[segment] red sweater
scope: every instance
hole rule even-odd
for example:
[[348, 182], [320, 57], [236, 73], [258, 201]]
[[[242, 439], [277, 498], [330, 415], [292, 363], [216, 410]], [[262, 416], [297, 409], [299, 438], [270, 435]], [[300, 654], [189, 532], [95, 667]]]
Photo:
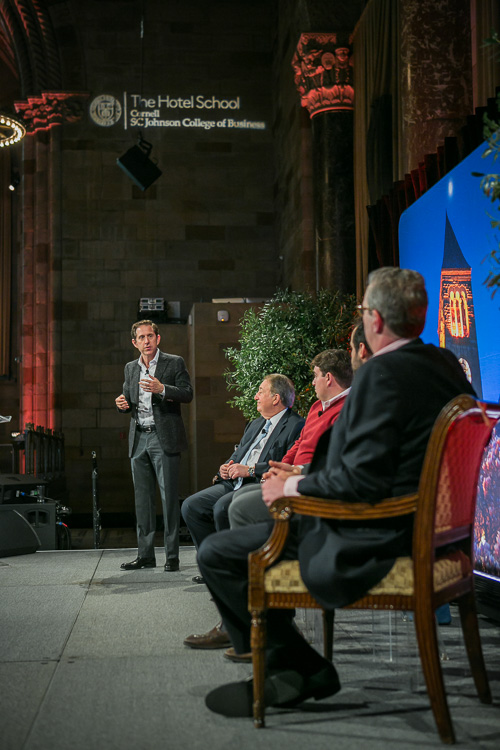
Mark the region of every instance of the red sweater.
[[333, 423], [339, 415], [345, 401], [346, 395], [334, 401], [323, 413], [321, 400], [316, 401], [311, 407], [302, 430], [298, 438], [281, 461], [293, 465], [306, 465], [310, 463], [318, 441], [320, 437]]

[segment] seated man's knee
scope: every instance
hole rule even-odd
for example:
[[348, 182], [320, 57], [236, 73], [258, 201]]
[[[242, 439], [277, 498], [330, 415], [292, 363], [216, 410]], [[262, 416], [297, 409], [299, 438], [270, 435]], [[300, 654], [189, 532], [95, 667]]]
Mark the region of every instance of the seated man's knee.
[[228, 516], [229, 524], [230, 528], [238, 527], [245, 524], [241, 516], [241, 510], [244, 506], [242, 502], [240, 502], [233, 500], [229, 507], [228, 512]]
[[228, 517], [230, 528], [233, 528], [236, 523], [237, 517], [237, 515], [234, 510], [235, 505], [234, 500], [230, 505], [228, 511]]
[[196, 513], [196, 495], [191, 495], [182, 502], [181, 509], [181, 513], [184, 520], [188, 525], [190, 520]]
[[217, 534], [213, 534], [206, 537], [201, 543], [197, 553], [197, 561], [200, 568], [213, 566], [220, 557], [221, 552], [223, 556], [223, 550], [220, 550], [219, 538]]
[[214, 506], [214, 522], [216, 530], [219, 531], [229, 528], [229, 521], [228, 512], [232, 504], [232, 500], [231, 495], [225, 495], [217, 501], [217, 502]]

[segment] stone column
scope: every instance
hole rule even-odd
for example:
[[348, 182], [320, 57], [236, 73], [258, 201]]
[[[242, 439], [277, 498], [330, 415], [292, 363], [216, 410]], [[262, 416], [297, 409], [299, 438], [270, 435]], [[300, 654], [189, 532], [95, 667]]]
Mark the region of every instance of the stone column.
[[292, 63], [295, 76], [295, 83], [301, 97], [301, 105], [307, 108], [312, 121], [315, 242], [316, 260], [316, 288], [327, 288], [347, 293], [355, 293], [355, 241], [353, 163], [353, 104], [354, 96], [350, 40], [347, 34], [325, 33], [303, 33], [300, 38]]
[[61, 189], [60, 124], [65, 121], [72, 122], [79, 120], [83, 112], [82, 101], [89, 95], [69, 93], [45, 93], [14, 105], [22, 117], [27, 131], [23, 146], [23, 227], [20, 290], [19, 298], [22, 302], [21, 320], [20, 371], [20, 428], [28, 421], [50, 429], [61, 429], [60, 399], [61, 394], [60, 381], [61, 280], [60, 193]]

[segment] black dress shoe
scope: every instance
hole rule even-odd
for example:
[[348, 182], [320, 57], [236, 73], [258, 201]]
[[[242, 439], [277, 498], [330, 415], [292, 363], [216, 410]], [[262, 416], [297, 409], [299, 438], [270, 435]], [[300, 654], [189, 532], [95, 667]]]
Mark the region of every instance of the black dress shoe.
[[[205, 699], [206, 706], [214, 712], [230, 717], [251, 717], [253, 713], [253, 678], [244, 681], [231, 683], [221, 686], [210, 692]], [[304, 681], [300, 674], [292, 670], [287, 670], [265, 677], [264, 702], [265, 707], [286, 705], [297, 700], [304, 687]]]
[[302, 691], [296, 698], [289, 701], [280, 703], [281, 707], [293, 707], [311, 698], [318, 700], [329, 697], [337, 693], [341, 688], [340, 681], [336, 670], [332, 663], [309, 677], [304, 677], [304, 686]]
[[[318, 700], [333, 695], [339, 691], [341, 686], [335, 668], [331, 665], [308, 677], [303, 676], [294, 670], [282, 670], [272, 673], [265, 679], [264, 696], [264, 705], [285, 708], [292, 708], [311, 698]], [[231, 683], [219, 687], [212, 691], [206, 696], [205, 703], [210, 710], [223, 715], [233, 717], [249, 717], [253, 715], [253, 679], [241, 682]]]
[[197, 576], [192, 577], [192, 582], [196, 584], [203, 584], [205, 583], [205, 579], [200, 575], [195, 575]]
[[156, 562], [155, 558], [147, 558], [137, 557], [135, 560], [128, 563], [122, 563], [120, 568], [124, 570], [137, 570], [143, 568], [152, 568], [156, 567]]
[[172, 572], [179, 571], [179, 559], [177, 558], [173, 558], [171, 559], [166, 561], [165, 565], [164, 566], [164, 570], [167, 572]]

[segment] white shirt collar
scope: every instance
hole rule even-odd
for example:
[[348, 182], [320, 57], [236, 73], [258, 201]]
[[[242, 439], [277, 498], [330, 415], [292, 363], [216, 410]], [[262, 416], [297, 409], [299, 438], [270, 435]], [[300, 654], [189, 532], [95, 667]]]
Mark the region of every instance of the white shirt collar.
[[270, 431], [272, 431], [280, 420], [284, 414], [287, 410], [287, 408], [285, 408], [279, 412], [272, 417], [268, 418], [271, 423], [269, 432]]
[[389, 352], [394, 351], [407, 344], [414, 339], [407, 339], [409, 338], [404, 339], [398, 339], [392, 342], [376, 352], [375, 352], [373, 356], [379, 356]]
[[342, 398], [348, 394], [350, 390], [350, 387], [343, 391], [332, 398], [326, 401], [321, 401], [323, 411], [325, 411], [334, 403], [341, 398]]
[[143, 370], [154, 368], [156, 367], [158, 360], [160, 351], [158, 347], [156, 353], [154, 357], [150, 362], [148, 366], [145, 365], [142, 358], [142, 355], [140, 355], [139, 360], [139, 365]]

